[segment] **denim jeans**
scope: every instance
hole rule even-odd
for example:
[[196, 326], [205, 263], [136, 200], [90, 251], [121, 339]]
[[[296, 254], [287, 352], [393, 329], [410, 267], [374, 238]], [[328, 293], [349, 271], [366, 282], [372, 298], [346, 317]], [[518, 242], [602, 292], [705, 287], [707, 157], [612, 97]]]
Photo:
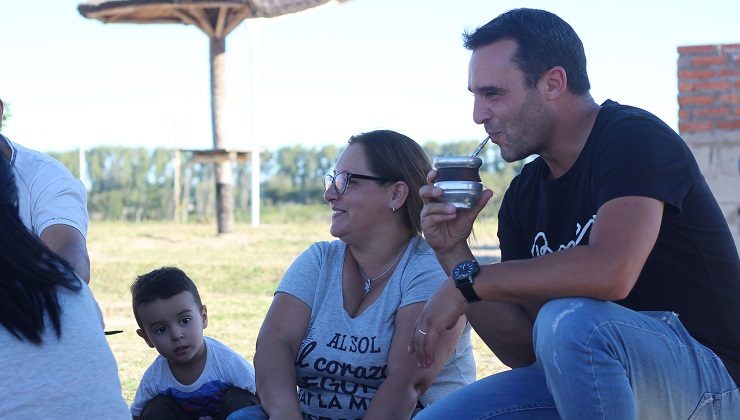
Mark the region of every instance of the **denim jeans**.
[[691, 337], [673, 312], [636, 312], [613, 303], [584, 298], [562, 298], [547, 302], [539, 312], [534, 328], [534, 344], [537, 361], [529, 367], [513, 369], [484, 378], [437, 401], [422, 411], [414, 419], [585, 419], [692, 419], [740, 419], [740, 391], [721, 361], [714, 353]]
[[264, 411], [260, 405], [253, 406], [240, 409], [230, 414], [225, 420], [269, 420], [269, 417]]

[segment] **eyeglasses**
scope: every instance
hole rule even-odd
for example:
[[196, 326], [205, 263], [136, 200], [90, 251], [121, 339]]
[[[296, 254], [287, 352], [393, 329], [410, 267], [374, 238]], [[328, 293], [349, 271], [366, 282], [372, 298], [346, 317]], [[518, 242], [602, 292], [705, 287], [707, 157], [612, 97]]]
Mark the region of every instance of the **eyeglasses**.
[[336, 193], [340, 196], [344, 194], [352, 178], [370, 180], [381, 182], [391, 182], [384, 178], [347, 172], [338, 173], [334, 172], [334, 174], [326, 174], [324, 178], [325, 190], [327, 190], [333, 185]]

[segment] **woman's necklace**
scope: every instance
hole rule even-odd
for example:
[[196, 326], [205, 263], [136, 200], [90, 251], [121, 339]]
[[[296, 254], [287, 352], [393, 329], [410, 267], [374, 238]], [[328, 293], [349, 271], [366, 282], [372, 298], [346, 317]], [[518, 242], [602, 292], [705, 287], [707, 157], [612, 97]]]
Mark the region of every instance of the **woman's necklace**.
[[385, 276], [396, 264], [399, 260], [401, 256], [404, 252], [407, 246], [404, 246], [391, 265], [389, 265], [385, 271], [379, 275], [374, 278], [366, 275], [358, 261], [357, 264], [361, 276], [364, 280], [364, 288], [363, 290], [365, 296], [370, 292], [372, 286], [372, 282], [377, 280]]

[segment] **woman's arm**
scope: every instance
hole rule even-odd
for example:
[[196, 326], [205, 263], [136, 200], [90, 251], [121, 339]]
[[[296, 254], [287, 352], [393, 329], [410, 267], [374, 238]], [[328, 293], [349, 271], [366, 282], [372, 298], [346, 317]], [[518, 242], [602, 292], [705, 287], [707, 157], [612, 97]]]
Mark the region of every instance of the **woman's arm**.
[[429, 368], [422, 368], [417, 365], [415, 355], [407, 351], [407, 346], [412, 336], [415, 323], [425, 303], [419, 302], [399, 309], [395, 318], [395, 329], [388, 358], [388, 375], [376, 393], [364, 418], [365, 420], [380, 419], [409, 419], [413, 413], [418, 400], [431, 385], [452, 354], [463, 332], [466, 322], [465, 316], [461, 317], [453, 328], [440, 335], [439, 344], [435, 349], [435, 360]]
[[265, 412], [273, 419], [303, 419], [298, 404], [295, 364], [298, 348], [306, 332], [310, 319], [310, 308], [304, 302], [289, 294], [278, 292], [275, 296], [258, 335], [256, 352], [254, 358], [256, 381], [258, 396]]

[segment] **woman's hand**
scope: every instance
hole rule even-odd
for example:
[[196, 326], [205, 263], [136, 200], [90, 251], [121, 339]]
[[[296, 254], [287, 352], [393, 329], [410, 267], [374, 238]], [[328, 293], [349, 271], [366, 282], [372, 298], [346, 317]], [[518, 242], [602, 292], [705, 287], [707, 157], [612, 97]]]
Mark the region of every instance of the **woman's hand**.
[[417, 366], [427, 368], [434, 365], [439, 337], [455, 327], [461, 316], [466, 314], [468, 303], [454, 285], [449, 277], [434, 293], [424, 306], [416, 322], [408, 347], [408, 351], [416, 354]]
[[384, 419], [382, 420], [408, 419], [412, 415], [418, 400], [432, 384], [439, 373], [454, 352], [466, 325], [465, 319], [438, 337], [436, 345], [436, 357], [432, 357], [435, 361], [424, 367], [414, 362], [414, 355], [408, 351], [408, 342], [414, 337], [412, 328], [421, 313], [424, 303], [420, 302], [401, 307], [397, 312], [394, 322], [395, 329], [387, 362], [388, 375], [373, 398], [364, 419], [369, 420]]

